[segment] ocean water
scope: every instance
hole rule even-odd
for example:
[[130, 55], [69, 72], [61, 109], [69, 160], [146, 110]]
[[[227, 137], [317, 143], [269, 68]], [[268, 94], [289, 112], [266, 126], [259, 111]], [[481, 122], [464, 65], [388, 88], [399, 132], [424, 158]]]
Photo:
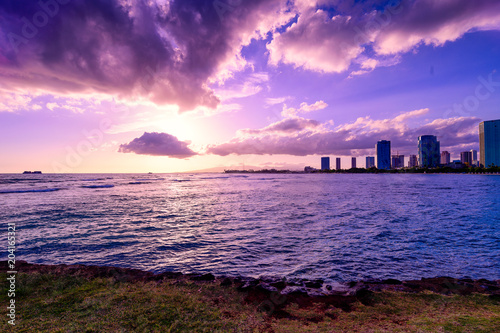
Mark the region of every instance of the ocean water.
[[251, 276], [268, 275], [346, 281], [371, 278], [411, 279], [424, 277], [443, 276], [500, 279], [500, 175], [311, 174], [64, 174], [22, 175], [0, 174], [0, 218], [6, 235], [8, 222], [15, 222], [17, 231], [17, 259], [46, 264], [93, 264], [137, 268], [156, 272], [173, 271]]

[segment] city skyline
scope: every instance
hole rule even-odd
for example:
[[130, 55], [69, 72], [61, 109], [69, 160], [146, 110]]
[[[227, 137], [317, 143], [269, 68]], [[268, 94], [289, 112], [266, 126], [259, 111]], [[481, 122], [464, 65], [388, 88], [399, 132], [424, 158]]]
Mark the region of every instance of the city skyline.
[[[376, 167], [378, 169], [396, 169], [408, 167], [436, 167], [451, 164], [458, 162], [464, 165], [472, 167], [477, 167], [500, 166], [500, 120], [494, 120], [486, 121], [479, 124], [478, 129], [479, 142], [482, 155], [487, 157], [481, 158], [481, 152], [478, 154], [477, 150], [473, 149], [459, 153], [459, 159], [452, 159], [449, 151], [440, 151], [440, 143], [435, 135], [422, 135], [418, 137], [417, 142], [418, 155], [410, 154], [406, 163], [405, 155], [400, 154], [396, 147], [396, 154], [393, 154], [390, 140], [380, 140], [376, 143], [374, 152], [376, 157], [366, 155], [364, 168]], [[321, 170], [329, 170], [329, 157], [321, 157]], [[351, 168], [361, 167], [356, 165], [356, 160], [358, 156], [351, 156]], [[340, 157], [336, 157], [336, 169], [340, 169]], [[485, 160], [490, 163], [485, 165]]]
[[388, 1], [292, 1], [278, 0], [242, 2], [221, 7], [205, 1], [165, 1], [133, 2], [126, 6], [116, 0], [87, 3], [80, 0], [19, 2], [7, 0], [0, 4], [0, 172], [15, 173], [25, 170], [41, 170], [45, 172], [188, 172], [194, 170], [221, 171], [225, 168], [259, 167], [301, 170], [304, 165], [316, 165], [322, 155], [340, 156], [342, 165], [351, 165], [353, 155], [358, 157], [357, 166], [362, 168], [366, 156], [374, 156], [374, 145], [379, 140], [389, 140], [398, 153], [406, 158], [415, 153], [415, 137], [428, 133], [439, 137], [442, 150], [449, 151], [453, 158], [466, 151], [480, 150], [477, 131], [479, 123], [497, 118], [500, 101], [499, 49], [494, 47], [500, 40], [500, 3], [494, 0], [438, 2], [428, 0]]

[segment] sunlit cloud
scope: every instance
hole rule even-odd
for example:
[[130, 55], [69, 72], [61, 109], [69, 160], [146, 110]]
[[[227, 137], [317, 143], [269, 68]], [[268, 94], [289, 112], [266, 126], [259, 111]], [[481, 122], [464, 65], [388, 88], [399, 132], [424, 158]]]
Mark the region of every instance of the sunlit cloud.
[[301, 156], [319, 154], [327, 154], [348, 155], [361, 152], [372, 151], [376, 142], [382, 139], [391, 140], [393, 148], [397, 147], [401, 152], [415, 150], [418, 136], [428, 134], [437, 135], [443, 146], [452, 149], [460, 145], [476, 143], [478, 135], [474, 132], [480, 120], [475, 117], [465, 117], [445, 119], [438, 119], [420, 126], [413, 128], [409, 126], [408, 122], [413, 119], [425, 115], [429, 110], [423, 109], [402, 113], [394, 118], [375, 120], [368, 116], [358, 118], [355, 122], [344, 124], [332, 129], [326, 124], [321, 124], [317, 121], [301, 118], [289, 118], [272, 124], [261, 129], [250, 129], [240, 130], [238, 136], [225, 143], [210, 146], [207, 151], [212, 154], [224, 156], [231, 154], [241, 155], [250, 154], [283, 154]]
[[268, 80], [269, 82], [269, 77], [267, 73], [262, 72], [258, 73], [253, 73], [249, 75], [245, 79], [242, 83], [237, 83], [232, 85], [230, 89], [218, 89], [216, 92], [217, 96], [223, 101], [247, 97], [255, 95], [262, 91], [266, 87]]
[[[370, 72], [377, 67], [394, 65], [400, 62], [399, 54], [412, 51], [422, 44], [428, 45], [441, 46], [450, 41], [455, 41], [468, 32], [480, 30], [500, 30], [500, 3], [495, 0], [484, 0], [474, 1], [464, 0], [450, 1], [417, 0], [413, 1], [390, 1], [384, 9], [373, 9], [380, 2], [370, 1], [353, 3], [349, 1], [344, 2], [334, 1], [298, 1], [296, 5], [297, 22], [292, 24], [283, 32], [275, 34], [273, 39], [268, 45], [271, 64], [276, 65], [282, 63], [304, 68], [309, 70], [327, 73], [338, 73], [346, 71], [354, 64], [359, 64], [359, 69], [351, 71], [351, 76], [362, 75]], [[328, 10], [317, 9], [330, 6], [336, 10], [333, 16]], [[366, 52], [373, 49], [375, 53]]]
[[324, 109], [329, 106], [328, 105], [328, 104], [321, 100], [309, 105], [310, 104], [304, 102], [300, 104], [299, 108], [294, 108], [290, 107], [290, 108], [285, 104], [283, 105], [283, 109], [281, 115], [284, 117], [291, 117], [295, 116], [299, 114], [303, 114]]

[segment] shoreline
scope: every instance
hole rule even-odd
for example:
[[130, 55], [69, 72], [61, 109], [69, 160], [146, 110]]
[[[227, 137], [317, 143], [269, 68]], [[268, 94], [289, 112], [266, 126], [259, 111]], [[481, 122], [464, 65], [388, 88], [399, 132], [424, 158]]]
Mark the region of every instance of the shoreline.
[[[259, 332], [279, 333], [304, 332], [324, 333], [337, 332], [449, 332], [500, 332], [500, 281], [457, 279], [442, 277], [403, 281], [393, 279], [357, 281], [346, 283], [325, 283], [321, 280], [289, 279], [262, 276], [258, 279], [243, 277], [215, 276], [211, 274], [184, 274], [177, 272], [154, 273], [137, 269], [104, 266], [31, 264], [24, 261], [16, 261], [17, 272], [15, 290], [15, 305], [1, 306], [0, 315], [8, 319], [14, 317], [16, 326], [22, 331], [33, 332], [73, 331], [84, 332]], [[8, 278], [6, 260], [0, 263], [0, 278]], [[0, 303], [7, 305], [9, 301], [6, 293], [0, 296]]]
[[[319, 298], [333, 296], [342, 296], [349, 297], [367, 293], [386, 291], [410, 293], [416, 293], [428, 291], [444, 295], [469, 295], [473, 293], [482, 294], [500, 298], [500, 280], [457, 278], [442, 276], [423, 278], [419, 280], [400, 280], [392, 278], [386, 279], [373, 279], [345, 282], [326, 282], [321, 279], [311, 279], [289, 278], [274, 276], [261, 276], [257, 278], [237, 276], [214, 275], [210, 273], [199, 274], [193, 273], [170, 272], [156, 273], [139, 269], [105, 266], [74, 264], [69, 265], [65, 264], [50, 265], [29, 263], [18, 259], [16, 263], [17, 273], [30, 274], [34, 273], [76, 276], [88, 279], [103, 278], [112, 278], [121, 282], [159, 282], [168, 280], [208, 282], [225, 286], [233, 286], [240, 291], [259, 293], [278, 293], [282, 295], [298, 295], [302, 297]], [[7, 261], [0, 261], [0, 273], [8, 272]]]

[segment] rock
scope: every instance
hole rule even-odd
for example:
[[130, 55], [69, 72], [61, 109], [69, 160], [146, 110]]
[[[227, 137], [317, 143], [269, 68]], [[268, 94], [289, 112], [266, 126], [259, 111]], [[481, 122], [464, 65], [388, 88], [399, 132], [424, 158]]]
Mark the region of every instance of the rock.
[[308, 289], [307, 291], [307, 295], [311, 297], [321, 297], [326, 295], [320, 290], [316, 289], [315, 289]]
[[199, 281], [213, 281], [215, 280], [215, 276], [214, 275], [210, 273], [206, 273], [206, 274], [199, 275], [195, 275], [191, 277], [192, 280]]
[[395, 279], [387, 279], [383, 281], [384, 284], [395, 285], [401, 285], [402, 283], [402, 281]]
[[259, 278], [259, 279], [269, 285], [278, 289], [282, 289], [286, 287], [286, 285], [285, 278], [276, 277], [268, 276], [263, 276]]
[[375, 303], [373, 297], [373, 292], [369, 290], [366, 288], [362, 288], [355, 292], [355, 294], [356, 298], [364, 305], [365, 305], [369, 306], [374, 304]]
[[277, 281], [279, 282], [271, 283], [270, 284], [270, 285], [280, 290], [285, 288], [286, 287], [286, 283], [283, 281]]
[[302, 279], [294, 278], [287, 278], [286, 281], [287, 285], [296, 286], [301, 286], [303, 285], [303, 281]]
[[278, 290], [277, 288], [270, 285], [264, 282], [260, 282], [256, 287], [256, 291], [257, 290], [268, 292], [277, 292]]
[[284, 278], [277, 277], [273, 276], [260, 276], [258, 279], [261, 281], [265, 282], [269, 284], [280, 282], [284, 280]]
[[248, 279], [246, 280], [242, 280], [243, 284], [237, 288], [237, 290], [242, 291], [248, 291], [255, 288], [257, 285], [259, 281], [255, 279]]
[[332, 282], [332, 283], [325, 285], [322, 286], [322, 291], [324, 294], [333, 295], [354, 295], [355, 291], [359, 289], [360, 288], [350, 288], [349, 285], [343, 284], [336, 282]]
[[299, 286], [286, 286], [281, 292], [282, 295], [301, 294], [307, 294], [307, 292], [306, 288]]
[[155, 277], [155, 280], [174, 279], [177, 278], [183, 275], [182, 273], [178, 272], [164, 272], [159, 274]]
[[405, 287], [416, 290], [420, 289], [422, 287], [419, 284], [408, 282], [405, 281], [403, 284]]
[[225, 277], [221, 282], [220, 285], [223, 286], [231, 286], [233, 282], [232, 281], [229, 277]]
[[485, 290], [492, 291], [496, 291], [500, 290], [500, 288], [498, 286], [490, 285], [481, 285], [481, 288], [482, 286]]
[[323, 280], [321, 280], [317, 279], [319, 280], [309, 281], [305, 281], [305, 286], [309, 288], [321, 288], [323, 284]]

